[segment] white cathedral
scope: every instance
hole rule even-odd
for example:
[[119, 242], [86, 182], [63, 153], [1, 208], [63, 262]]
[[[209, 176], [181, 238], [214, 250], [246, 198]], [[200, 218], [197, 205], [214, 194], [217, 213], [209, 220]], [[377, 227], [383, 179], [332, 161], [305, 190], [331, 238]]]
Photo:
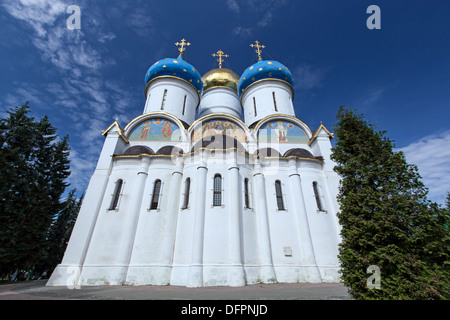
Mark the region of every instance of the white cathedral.
[[292, 73], [280, 62], [260, 58], [263, 46], [256, 41], [253, 46], [260, 60], [247, 68], [240, 77], [232, 71], [222, 67], [223, 57], [228, 57], [221, 50], [217, 52], [219, 67], [201, 76], [195, 68], [183, 59], [183, 53], [189, 44], [183, 39], [178, 45], [179, 57], [160, 60], [151, 66], [145, 76], [146, 101], [143, 114], [136, 117], [123, 128], [116, 121], [103, 132], [105, 140], [97, 165], [90, 182], [62, 262], [57, 266], [46, 285], [53, 286], [118, 285], [171, 285], [192, 287], [213, 286], [241, 286], [258, 283], [339, 282], [338, 248], [340, 228], [336, 214], [339, 210], [337, 199], [339, 176], [333, 171], [334, 163], [330, 158], [332, 134], [321, 124], [315, 132], [295, 116], [293, 102], [294, 94]]

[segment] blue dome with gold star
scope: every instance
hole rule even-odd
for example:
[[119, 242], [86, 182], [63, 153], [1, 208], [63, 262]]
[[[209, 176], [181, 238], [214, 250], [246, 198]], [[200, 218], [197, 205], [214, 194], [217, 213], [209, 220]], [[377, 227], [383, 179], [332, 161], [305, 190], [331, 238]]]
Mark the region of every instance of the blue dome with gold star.
[[171, 77], [181, 79], [189, 83], [195, 87], [201, 95], [203, 88], [203, 84], [199, 72], [190, 64], [183, 60], [181, 56], [176, 59], [172, 58], [168, 58], [164, 59], [158, 61], [150, 67], [146, 74], [145, 79], [146, 84], [158, 78], [163, 77]]
[[278, 80], [283, 81], [287, 83], [293, 88], [293, 78], [291, 73], [288, 68], [279, 62], [270, 60], [259, 60], [258, 62], [252, 65], [245, 70], [242, 74], [239, 81], [238, 86], [238, 92], [240, 96], [248, 87], [257, 82], [264, 80]]

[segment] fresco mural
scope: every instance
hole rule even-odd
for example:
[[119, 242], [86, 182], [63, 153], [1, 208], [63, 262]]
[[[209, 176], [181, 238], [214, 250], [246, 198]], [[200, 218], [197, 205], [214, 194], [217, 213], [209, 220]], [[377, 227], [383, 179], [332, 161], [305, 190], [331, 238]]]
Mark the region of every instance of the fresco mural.
[[261, 126], [258, 132], [258, 141], [261, 142], [291, 143], [308, 143], [309, 140], [305, 132], [297, 125], [288, 121], [284, 120], [273, 120], [275, 121], [268, 122]]
[[199, 140], [203, 137], [214, 135], [226, 135], [234, 138], [242, 143], [247, 142], [247, 136], [244, 130], [238, 125], [228, 120], [224, 119], [215, 119], [213, 120], [205, 121], [200, 125], [196, 127], [192, 134], [192, 141], [194, 142]]
[[149, 119], [145, 120], [134, 128], [130, 134], [127, 140], [134, 141], [181, 141], [181, 133], [178, 126], [173, 122], [166, 119], [158, 118], [153, 119]]

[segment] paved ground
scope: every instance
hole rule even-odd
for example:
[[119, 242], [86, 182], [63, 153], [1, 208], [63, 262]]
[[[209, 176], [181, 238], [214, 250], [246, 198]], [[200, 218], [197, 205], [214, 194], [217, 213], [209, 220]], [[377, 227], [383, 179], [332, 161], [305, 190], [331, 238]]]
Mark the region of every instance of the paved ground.
[[261, 284], [242, 287], [220, 287], [190, 288], [170, 286], [108, 286], [82, 287], [78, 289], [69, 289], [65, 287], [45, 287], [46, 280], [35, 280], [14, 284], [0, 285], [0, 300], [347, 300], [351, 299], [346, 288], [341, 284], [275, 284], [269, 285]]

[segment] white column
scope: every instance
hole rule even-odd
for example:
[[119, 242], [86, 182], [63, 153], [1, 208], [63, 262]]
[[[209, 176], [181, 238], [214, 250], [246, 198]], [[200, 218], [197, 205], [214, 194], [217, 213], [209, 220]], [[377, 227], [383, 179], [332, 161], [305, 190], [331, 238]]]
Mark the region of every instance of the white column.
[[256, 159], [253, 185], [254, 187], [254, 206], [257, 217], [259, 238], [259, 251], [261, 268], [260, 273], [261, 283], [277, 283], [276, 276], [273, 265], [270, 236], [270, 232], [268, 220], [268, 216], [266, 200], [265, 184], [265, 180], [261, 170], [261, 165], [258, 158]]
[[229, 213], [230, 215], [229, 223], [230, 221], [229, 235], [230, 239], [229, 258], [229, 262], [231, 265], [229, 276], [229, 286], [245, 286], [245, 273], [243, 268], [242, 259], [241, 236], [241, 225], [240, 221], [241, 209], [239, 197], [240, 194], [239, 189], [240, 178], [239, 180], [239, 169], [237, 165], [237, 152], [235, 149], [232, 154], [228, 154], [229, 160], [229, 172], [228, 179], [229, 177], [228, 192], [229, 196], [228, 203], [230, 207]]
[[301, 260], [304, 267], [306, 282], [321, 282], [321, 276], [316, 262], [315, 257], [307, 214], [301, 184], [301, 179], [296, 166], [296, 159], [292, 158], [289, 161], [289, 182], [291, 189], [292, 198], [294, 203], [293, 209], [297, 222], [298, 229], [300, 237], [300, 243], [302, 250], [302, 256]]
[[[137, 176], [133, 191], [131, 194], [133, 198], [131, 200], [131, 206], [129, 212], [126, 213], [129, 214], [129, 218], [123, 230], [124, 235], [128, 236], [124, 238], [127, 243], [123, 246], [122, 252], [120, 254], [120, 263], [122, 263], [128, 268], [130, 261], [134, 244], [136, 232], [137, 227], [140, 214], [140, 210], [143, 199], [143, 194], [148, 173], [150, 159], [144, 156], [141, 160], [141, 164], [137, 173]], [[122, 281], [126, 281], [126, 271]]]
[[[339, 186], [338, 181], [338, 177], [330, 176], [332, 177], [324, 177], [323, 180], [324, 182], [322, 187], [325, 192], [326, 198], [325, 196], [326, 208], [327, 212], [330, 216], [331, 222], [335, 236], [336, 241], [339, 245], [342, 241], [340, 234], [341, 228], [337, 214], [339, 210], [337, 202], [337, 193], [331, 193], [330, 190], [330, 183], [332, 183], [331, 186], [334, 190], [338, 191]], [[333, 179], [338, 183], [334, 183]], [[337, 187], [334, 189], [335, 185]]]
[[205, 204], [207, 168], [206, 159], [205, 161], [203, 151], [200, 151], [200, 158], [201, 156], [200, 164], [197, 168], [197, 176], [195, 180], [197, 180], [196, 187], [196, 196], [195, 211], [193, 237], [193, 245], [191, 263], [189, 270], [187, 285], [189, 287], [199, 287], [203, 286], [203, 255], [204, 233], [205, 209]]
[[173, 262], [174, 247], [175, 237], [176, 237], [178, 213], [179, 207], [179, 199], [176, 195], [180, 195], [180, 191], [183, 173], [182, 173], [184, 164], [182, 159], [176, 159], [177, 162], [175, 170], [172, 174], [169, 186], [170, 193], [176, 196], [168, 202], [167, 218], [165, 228], [165, 230], [159, 251], [161, 257], [157, 260], [161, 262], [161, 272], [160, 274], [161, 284], [165, 284], [170, 283], [172, 260]]

